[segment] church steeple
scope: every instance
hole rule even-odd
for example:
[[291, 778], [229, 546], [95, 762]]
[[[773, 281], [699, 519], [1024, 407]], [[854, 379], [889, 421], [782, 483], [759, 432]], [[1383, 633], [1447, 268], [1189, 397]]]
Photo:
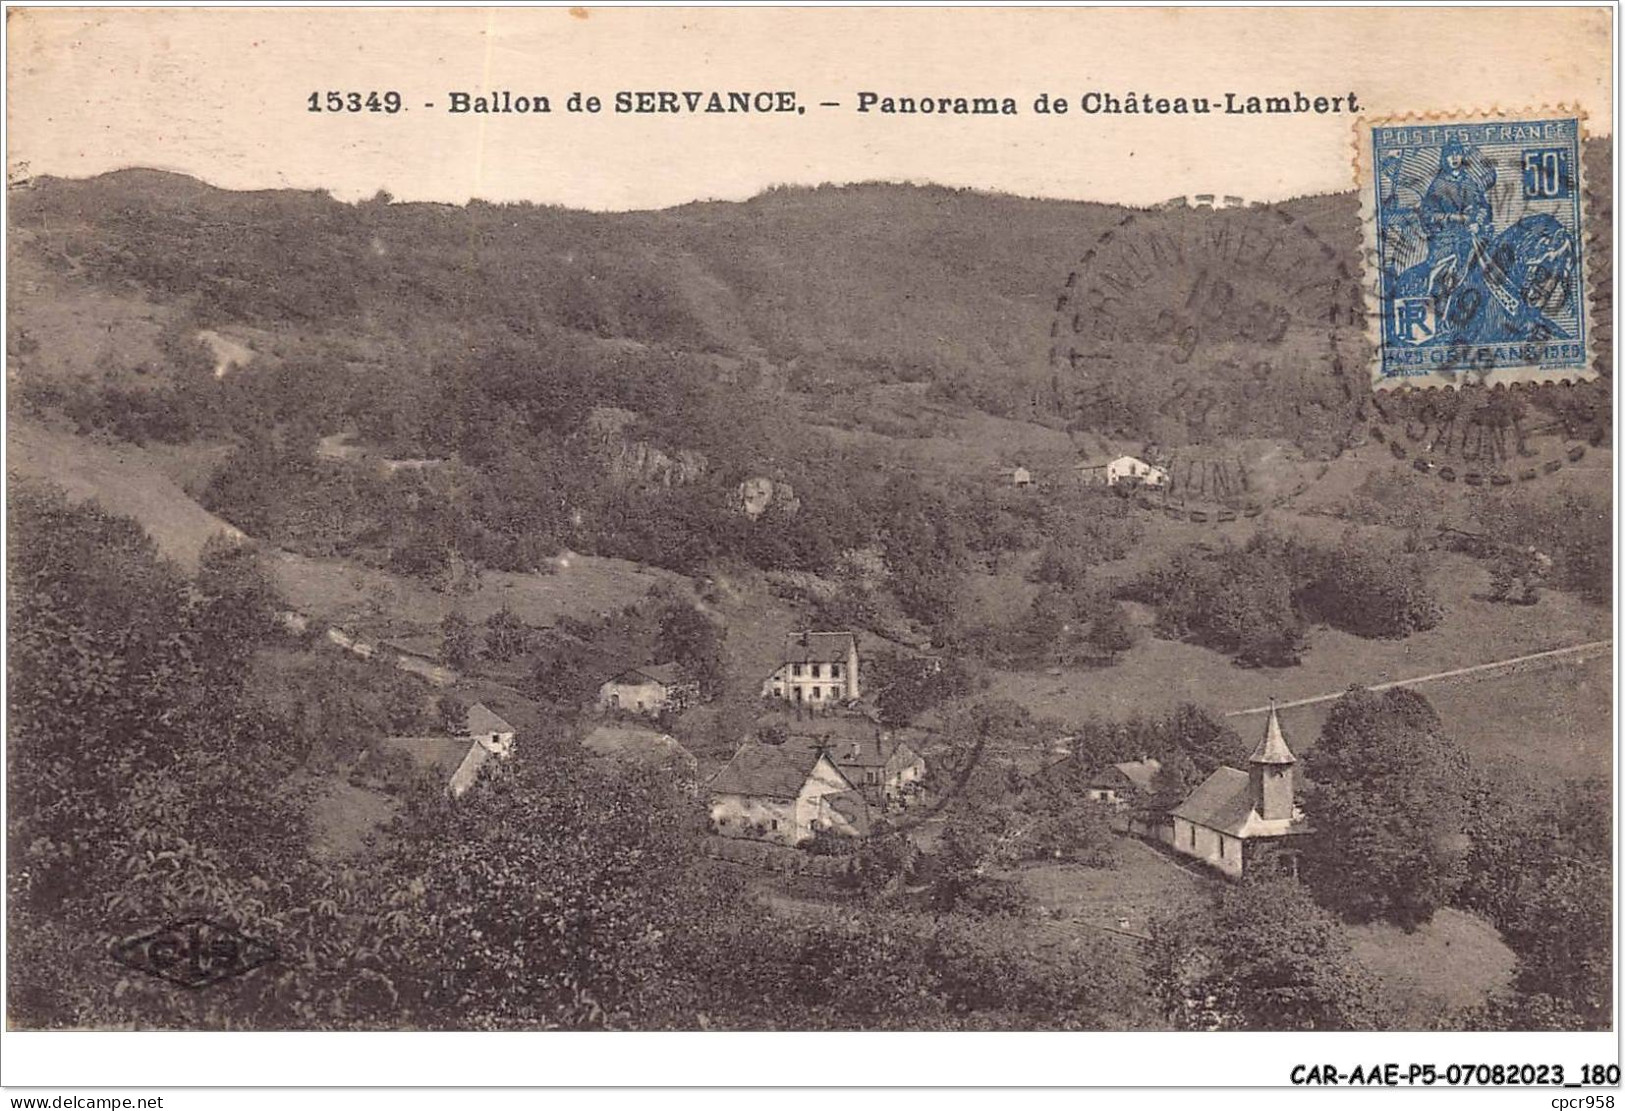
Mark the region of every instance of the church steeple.
[[1292, 765], [1297, 761], [1288, 747], [1281, 728], [1275, 703], [1272, 697], [1263, 737], [1249, 758], [1249, 774], [1253, 808], [1264, 820], [1290, 820], [1295, 813]]

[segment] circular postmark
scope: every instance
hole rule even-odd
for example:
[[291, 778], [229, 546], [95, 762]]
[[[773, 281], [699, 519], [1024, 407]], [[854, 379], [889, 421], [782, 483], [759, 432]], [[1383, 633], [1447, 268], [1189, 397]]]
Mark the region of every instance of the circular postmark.
[[1579, 462], [1607, 437], [1611, 421], [1611, 383], [1607, 378], [1587, 382], [1473, 386], [1450, 390], [1380, 392], [1373, 395], [1368, 433], [1372, 440], [1385, 445], [1395, 460], [1443, 482], [1498, 489], [1535, 481]]
[[[1068, 385], [1073, 405], [1068, 417], [1072, 429], [1144, 443], [1167, 479], [1141, 495], [1153, 504], [1174, 502], [1200, 520], [1252, 513], [1299, 493], [1312, 478], [1314, 463], [1336, 457], [1358, 436], [1370, 392], [1355, 376], [1364, 372], [1368, 345], [1362, 291], [1351, 262], [1358, 257], [1357, 222], [1347, 221], [1347, 243], [1329, 241], [1311, 222], [1308, 206], [1241, 205], [1220, 209], [1167, 209], [1129, 213], [1097, 236], [1068, 274], [1054, 306], [1049, 353], [1051, 374]], [[1303, 458], [1289, 462], [1278, 449], [1283, 441], [1296, 445]], [[1334, 198], [1321, 202], [1335, 218]]]

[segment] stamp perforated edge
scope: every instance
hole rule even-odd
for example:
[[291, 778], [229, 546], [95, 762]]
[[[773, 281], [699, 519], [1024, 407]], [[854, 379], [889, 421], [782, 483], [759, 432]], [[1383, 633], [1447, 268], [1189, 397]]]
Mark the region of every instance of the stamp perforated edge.
[[1433, 124], [1455, 122], [1509, 121], [1568, 116], [1578, 122], [1576, 184], [1580, 191], [1579, 264], [1587, 319], [1593, 319], [1596, 302], [1592, 267], [1587, 264], [1593, 204], [1584, 170], [1587, 114], [1581, 106], [1561, 103], [1510, 110], [1498, 107], [1481, 110], [1402, 112], [1358, 119], [1352, 129], [1352, 166], [1360, 210], [1361, 234], [1359, 281], [1365, 303], [1367, 337], [1371, 351], [1368, 373], [1372, 390], [1386, 394], [1438, 389], [1459, 390], [1467, 386], [1506, 386], [1580, 383], [1600, 377], [1592, 341], [1593, 328], [1588, 325], [1582, 337], [1584, 345], [1583, 368], [1544, 369], [1539, 367], [1502, 367], [1492, 369], [1486, 381], [1469, 381], [1466, 373], [1437, 373], [1402, 379], [1382, 375], [1384, 313], [1380, 289], [1381, 271], [1377, 263], [1377, 216], [1371, 186], [1375, 180], [1370, 137], [1373, 128], [1413, 122]]

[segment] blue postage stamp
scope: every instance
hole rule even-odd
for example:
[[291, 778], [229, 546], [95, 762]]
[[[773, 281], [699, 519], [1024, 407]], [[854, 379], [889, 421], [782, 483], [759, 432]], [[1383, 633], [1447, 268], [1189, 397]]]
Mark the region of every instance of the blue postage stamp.
[[1588, 330], [1591, 324], [1585, 277], [1585, 197], [1582, 187], [1581, 117], [1559, 111], [1515, 117], [1430, 118], [1367, 122], [1359, 130], [1362, 202], [1366, 233], [1366, 289], [1375, 349], [1371, 378], [1376, 389], [1576, 380], [1593, 377]]

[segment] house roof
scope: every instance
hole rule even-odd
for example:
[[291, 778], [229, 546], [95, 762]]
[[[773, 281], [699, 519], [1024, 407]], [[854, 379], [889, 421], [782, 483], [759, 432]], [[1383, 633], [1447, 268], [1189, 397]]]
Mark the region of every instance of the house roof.
[[[1122, 771], [1120, 766], [1115, 764], [1106, 766], [1091, 773], [1086, 784], [1090, 788], [1122, 789], [1135, 787], [1134, 782]], [[1064, 765], [1070, 761], [1070, 757], [1065, 757], [1057, 764]]]
[[691, 753], [671, 736], [654, 730], [612, 725], [601, 725], [582, 738], [581, 745], [596, 755], [640, 764], [665, 764], [674, 759], [687, 762], [694, 759]]
[[1246, 771], [1222, 765], [1209, 775], [1171, 814], [1199, 825], [1239, 837], [1253, 810], [1250, 777]]
[[667, 687], [678, 686], [684, 681], [675, 662], [653, 665], [645, 665], [628, 669], [617, 674], [610, 679], [609, 683], [628, 685], [641, 685], [651, 681]]
[[[1091, 787], [1121, 789], [1132, 788], [1141, 791], [1150, 791], [1153, 778], [1162, 765], [1154, 757], [1140, 760], [1119, 762], [1099, 768], [1091, 773], [1085, 785]], [[1053, 766], [1064, 766], [1075, 758], [1067, 755]]]
[[638, 669], [644, 674], [666, 686], [674, 686], [683, 681], [677, 665], [674, 661], [660, 664], [651, 665]]
[[822, 744], [809, 738], [791, 737], [781, 744], [768, 744], [752, 741], [745, 743], [710, 784], [713, 794], [730, 794], [791, 800], [797, 797], [824, 751]]
[[914, 750], [903, 741], [894, 737], [882, 734], [878, 735], [831, 738], [829, 750], [832, 761], [841, 769], [874, 767], [883, 768], [897, 755], [918, 757]]
[[1124, 775], [1136, 788], [1145, 791], [1151, 790], [1154, 777], [1161, 768], [1160, 761], [1150, 757], [1137, 761], [1128, 761], [1115, 764], [1114, 768]]
[[1275, 705], [1272, 700], [1263, 737], [1249, 758], [1250, 763], [1281, 765], [1289, 765], [1297, 762], [1286, 743], [1279, 721]]
[[451, 777], [448, 786], [453, 796], [459, 796], [476, 782], [480, 770], [492, 757], [491, 751], [476, 742], [471, 744], [462, 761]]
[[481, 735], [495, 733], [516, 733], [515, 728], [482, 703], [476, 703], [468, 709], [466, 716], [466, 728], [469, 735]]
[[850, 632], [804, 632], [787, 637], [781, 656], [780, 663], [835, 662], [845, 662], [855, 646], [854, 635]]

